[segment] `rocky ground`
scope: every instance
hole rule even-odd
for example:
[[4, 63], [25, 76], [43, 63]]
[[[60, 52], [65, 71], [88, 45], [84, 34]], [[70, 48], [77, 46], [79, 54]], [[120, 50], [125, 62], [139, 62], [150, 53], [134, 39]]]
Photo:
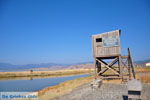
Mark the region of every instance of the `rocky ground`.
[[[91, 88], [90, 84], [86, 84], [81, 86], [77, 88], [73, 91], [70, 93], [65, 95], [58, 98], [55, 98], [55, 100], [128, 100], [127, 91], [127, 84], [115, 84], [107, 83], [103, 83], [100, 88], [95, 89]], [[150, 84], [143, 84], [142, 96], [142, 100], [150, 100]]]

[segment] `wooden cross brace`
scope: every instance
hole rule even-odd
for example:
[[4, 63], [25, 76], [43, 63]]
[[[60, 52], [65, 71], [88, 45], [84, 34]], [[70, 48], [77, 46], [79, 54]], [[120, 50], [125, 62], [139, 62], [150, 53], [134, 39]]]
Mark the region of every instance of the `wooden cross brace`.
[[[128, 62], [128, 58], [127, 57], [125, 63], [122, 58], [121, 61], [121, 62], [125, 67], [126, 68], [128, 69], [128, 64], [127, 66]], [[125, 59], [125, 58], [124, 57], [124, 59]]]
[[115, 74], [119, 75], [119, 72], [115, 69], [112, 67], [118, 60], [118, 58], [116, 58], [109, 64], [108, 64], [102, 60], [100, 59], [101, 60], [97, 59], [95, 60], [98, 61], [100, 63], [102, 63], [106, 65], [105, 67], [107, 68], [105, 69], [104, 70], [99, 72], [98, 74], [102, 74], [101, 75], [109, 69], [113, 71]]

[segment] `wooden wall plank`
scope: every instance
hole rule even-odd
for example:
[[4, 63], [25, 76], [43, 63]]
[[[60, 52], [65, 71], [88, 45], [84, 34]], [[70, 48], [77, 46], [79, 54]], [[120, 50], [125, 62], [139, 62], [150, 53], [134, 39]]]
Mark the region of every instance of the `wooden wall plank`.
[[[93, 53], [93, 56], [96, 57], [103, 57], [107, 56], [107, 57], [116, 55], [120, 55], [121, 52], [119, 51], [121, 50], [120, 47], [120, 30], [115, 30], [115, 31], [103, 33], [102, 34], [94, 35], [92, 37]], [[102, 38], [102, 41], [103, 41], [103, 38], [109, 37], [113, 37], [111, 36], [117, 36], [118, 38], [118, 46], [104, 47], [103, 42], [98, 42], [96, 42], [97, 37], [98, 38]]]

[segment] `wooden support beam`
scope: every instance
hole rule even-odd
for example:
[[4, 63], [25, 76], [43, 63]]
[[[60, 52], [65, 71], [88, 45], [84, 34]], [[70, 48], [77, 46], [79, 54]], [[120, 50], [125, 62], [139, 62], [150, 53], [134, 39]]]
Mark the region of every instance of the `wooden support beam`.
[[129, 76], [129, 80], [131, 80], [131, 69], [130, 64], [129, 57], [127, 58], [128, 60], [128, 68]]
[[127, 59], [129, 57], [127, 56], [121, 56], [122, 59]]
[[[105, 65], [107, 65], [117, 72], [119, 73], [118, 70], [117, 70], [112, 67], [117, 61], [118, 63], [118, 57], [116, 58], [109, 64], [108, 64], [103, 61]], [[106, 72], [109, 68], [105, 68], [104, 70], [99, 73], [100, 74], [102, 74]], [[101, 61], [102, 61], [102, 60], [101, 59]]]
[[94, 58], [95, 60], [94, 60], [95, 72], [95, 80], [98, 75], [97, 74], [97, 68], [96, 63], [96, 58]]
[[128, 58], [130, 62], [133, 75], [134, 79], [136, 78], [133, 65], [131, 55], [129, 47], [128, 50], [128, 57], [130, 58]]
[[119, 69], [119, 74], [123, 81], [123, 69], [121, 65], [121, 56], [119, 56], [119, 62], [118, 60], [119, 64], [118, 64], [120, 71]]
[[[119, 74], [117, 71], [112, 68], [105, 62], [101, 60], [96, 59], [97, 61], [106, 65], [105, 67], [108, 67], [106, 68], [112, 70], [115, 74]], [[101, 75], [101, 72], [100, 73]]]
[[122, 58], [121, 60], [122, 64], [128, 69], [128, 67], [127, 62], [123, 62]]
[[118, 61], [118, 57], [117, 57], [109, 64], [107, 65], [112, 66]]

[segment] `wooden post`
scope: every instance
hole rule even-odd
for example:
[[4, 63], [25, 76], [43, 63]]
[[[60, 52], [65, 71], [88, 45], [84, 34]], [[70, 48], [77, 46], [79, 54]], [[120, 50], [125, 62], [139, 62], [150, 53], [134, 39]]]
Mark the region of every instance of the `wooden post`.
[[121, 65], [121, 56], [119, 56], [119, 62], [118, 60], [119, 64], [119, 70], [120, 68], [119, 72], [120, 72], [119, 76], [120, 76], [123, 82], [123, 69]]
[[127, 59], [128, 61], [128, 70], [129, 76], [129, 80], [131, 80], [131, 67], [129, 66], [131, 66], [129, 58], [129, 54]]
[[95, 80], [97, 76], [97, 68], [96, 63], [96, 59], [94, 57], [94, 61], [95, 71]]
[[131, 55], [129, 47], [128, 49], [129, 60], [130, 62], [128, 63], [130, 63], [133, 75], [134, 80], [136, 78], [133, 65]]

